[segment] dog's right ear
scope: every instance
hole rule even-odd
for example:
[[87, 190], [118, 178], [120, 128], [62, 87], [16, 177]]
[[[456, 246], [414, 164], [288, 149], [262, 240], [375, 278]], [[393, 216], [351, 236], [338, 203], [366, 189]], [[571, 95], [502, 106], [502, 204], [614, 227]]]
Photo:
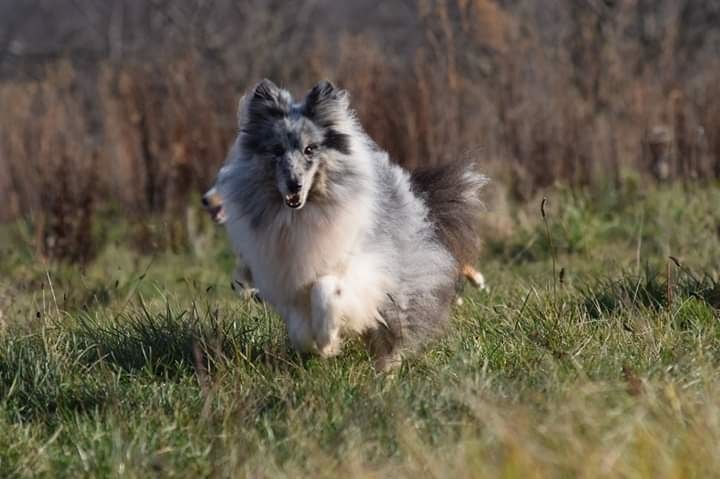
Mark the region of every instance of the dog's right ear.
[[258, 122], [263, 123], [287, 115], [290, 109], [291, 99], [288, 92], [280, 88], [268, 79], [264, 79], [259, 83], [244, 97], [245, 109], [240, 109], [239, 116], [239, 120], [254, 123]]
[[280, 94], [280, 88], [274, 83], [268, 79], [263, 79], [254, 87], [252, 95], [253, 100], [258, 100], [266, 102], [277, 102]]

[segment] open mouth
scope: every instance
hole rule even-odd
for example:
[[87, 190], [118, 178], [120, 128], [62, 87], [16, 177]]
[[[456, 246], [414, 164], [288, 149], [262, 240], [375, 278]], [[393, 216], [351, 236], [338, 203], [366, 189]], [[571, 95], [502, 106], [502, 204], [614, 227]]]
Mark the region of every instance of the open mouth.
[[214, 222], [218, 224], [224, 224], [227, 218], [224, 209], [220, 204], [215, 206], [206, 206], [206, 211], [211, 217]]
[[226, 221], [226, 217], [225, 212], [222, 206], [216, 206], [218, 207], [213, 207], [208, 210], [214, 222], [219, 223], [217, 224], [222, 224]]
[[213, 221], [219, 224], [223, 224], [227, 219], [223, 204], [222, 198], [217, 191], [215, 187], [214, 187], [202, 196], [202, 203], [205, 210], [211, 217]]
[[296, 209], [301, 207], [302, 203], [300, 194], [289, 194], [285, 196], [285, 201], [287, 205], [291, 208]]

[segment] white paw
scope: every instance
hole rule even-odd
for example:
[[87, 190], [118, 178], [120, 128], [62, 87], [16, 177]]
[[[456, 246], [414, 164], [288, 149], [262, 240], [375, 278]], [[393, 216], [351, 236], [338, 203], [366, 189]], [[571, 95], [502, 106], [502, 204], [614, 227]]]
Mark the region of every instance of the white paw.
[[384, 373], [388, 373], [397, 370], [402, 364], [402, 356], [398, 352], [394, 352], [389, 354], [381, 356], [375, 359], [374, 364], [376, 371]]
[[318, 354], [324, 358], [330, 358], [336, 356], [341, 353], [342, 347], [342, 342], [338, 335], [328, 341], [322, 345], [318, 344]]

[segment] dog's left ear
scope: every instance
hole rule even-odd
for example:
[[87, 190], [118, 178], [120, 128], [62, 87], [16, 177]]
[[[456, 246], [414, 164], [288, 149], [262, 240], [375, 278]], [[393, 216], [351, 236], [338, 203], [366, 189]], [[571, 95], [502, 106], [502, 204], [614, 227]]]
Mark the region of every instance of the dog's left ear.
[[329, 81], [323, 80], [314, 86], [307, 95], [304, 104], [304, 115], [322, 125], [323, 126], [330, 126], [339, 119], [339, 115], [343, 115], [348, 111], [349, 105], [349, 95], [345, 90], [337, 88]]

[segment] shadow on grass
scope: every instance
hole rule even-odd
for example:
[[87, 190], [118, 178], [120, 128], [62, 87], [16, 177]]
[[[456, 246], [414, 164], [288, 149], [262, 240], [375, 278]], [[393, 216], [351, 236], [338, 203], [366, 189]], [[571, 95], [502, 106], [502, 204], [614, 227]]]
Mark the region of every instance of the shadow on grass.
[[273, 370], [296, 366], [296, 359], [287, 350], [283, 336], [276, 335], [269, 318], [258, 309], [246, 308], [245, 314], [221, 316], [218, 310], [200, 312], [195, 306], [190, 310], [176, 311], [168, 304], [163, 311], [151, 312], [142, 301], [129, 313], [110, 319], [82, 312], [69, 321], [45, 326], [38, 334], [16, 337], [6, 336], [0, 343], [0, 404], [12, 420], [38, 419], [52, 422], [54, 417], [98, 410], [106, 403], [123, 396], [127, 381], [120, 381], [118, 375], [177, 380], [196, 375], [200, 385], [206, 384], [217, 370], [224, 367], [266, 367]]
[[591, 284], [579, 288], [582, 297], [581, 301], [589, 316], [595, 319], [615, 313], [623, 309], [640, 307], [658, 311], [668, 306], [670, 302], [684, 301], [693, 298], [700, 301], [717, 312], [720, 312], [720, 280], [708, 273], [698, 275], [685, 267], [679, 266], [676, 273], [671, 273], [669, 285], [667, 271], [664, 272], [648, 267], [642, 275], [628, 275], [618, 279], [602, 279]]
[[206, 373], [218, 365], [239, 359], [243, 361], [269, 363], [279, 354], [274, 352], [270, 330], [264, 323], [270, 319], [259, 317], [248, 310], [239, 317], [228, 316], [223, 318], [218, 309], [199, 311], [195, 305], [189, 310], [175, 311], [168, 302], [163, 312], [151, 312], [141, 300], [138, 309], [131, 313], [121, 315], [111, 321], [101, 320], [89, 315], [80, 315], [74, 335], [87, 351], [83, 358], [88, 362], [100, 361], [128, 372], [143, 370], [157, 376], [168, 377], [186, 374], [193, 371]]

